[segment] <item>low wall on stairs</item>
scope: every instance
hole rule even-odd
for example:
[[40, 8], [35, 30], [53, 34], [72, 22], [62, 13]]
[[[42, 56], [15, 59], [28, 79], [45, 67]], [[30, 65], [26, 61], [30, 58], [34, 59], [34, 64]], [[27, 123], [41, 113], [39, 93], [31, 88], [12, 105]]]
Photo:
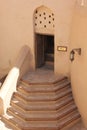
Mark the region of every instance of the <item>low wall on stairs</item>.
[[0, 93], [0, 115], [1, 115], [6, 112], [8, 105], [9, 107], [10, 102], [13, 92], [17, 91], [16, 90], [17, 83], [20, 78], [29, 70], [30, 62], [30, 52], [29, 47], [25, 45], [25, 46], [22, 47], [21, 51], [20, 51], [16, 61], [13, 68], [11, 69], [6, 78], [1, 88]]

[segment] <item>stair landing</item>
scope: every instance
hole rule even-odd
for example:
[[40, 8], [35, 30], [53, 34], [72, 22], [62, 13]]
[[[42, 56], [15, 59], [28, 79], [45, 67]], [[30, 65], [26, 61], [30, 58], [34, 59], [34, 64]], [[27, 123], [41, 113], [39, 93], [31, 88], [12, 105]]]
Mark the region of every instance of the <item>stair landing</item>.
[[61, 78], [65, 76], [61, 75], [55, 75], [53, 70], [46, 69], [44, 68], [39, 68], [41, 69], [37, 69], [37, 70], [33, 72], [28, 72], [27, 75], [26, 73], [22, 79], [24, 81], [30, 84], [31, 83], [43, 83], [45, 84], [50, 83], [48, 84], [52, 83], [56, 83], [54, 82], [61, 80], [59, 79], [63, 79]]

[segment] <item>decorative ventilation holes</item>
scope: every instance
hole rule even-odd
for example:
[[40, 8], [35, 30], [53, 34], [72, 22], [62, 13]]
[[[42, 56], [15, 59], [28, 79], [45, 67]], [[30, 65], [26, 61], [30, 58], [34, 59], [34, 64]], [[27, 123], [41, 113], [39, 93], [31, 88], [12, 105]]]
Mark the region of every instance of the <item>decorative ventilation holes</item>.
[[39, 30], [43, 29], [44, 32], [46, 30], [44, 29], [52, 30], [53, 31], [55, 26], [54, 25], [54, 14], [51, 10], [44, 6], [42, 6], [38, 8], [37, 9], [34, 14], [34, 20], [35, 26], [35, 30]]

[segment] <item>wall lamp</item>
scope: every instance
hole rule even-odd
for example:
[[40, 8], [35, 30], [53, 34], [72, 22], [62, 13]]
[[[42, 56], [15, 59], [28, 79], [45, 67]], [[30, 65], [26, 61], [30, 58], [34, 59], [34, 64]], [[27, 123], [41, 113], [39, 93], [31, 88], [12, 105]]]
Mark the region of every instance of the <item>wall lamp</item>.
[[78, 5], [80, 6], [84, 6], [86, 2], [86, 0], [76, 0]]
[[70, 57], [71, 63], [74, 59], [75, 52], [76, 53], [79, 55], [81, 55], [81, 48], [74, 48], [76, 49], [72, 49], [70, 53]]

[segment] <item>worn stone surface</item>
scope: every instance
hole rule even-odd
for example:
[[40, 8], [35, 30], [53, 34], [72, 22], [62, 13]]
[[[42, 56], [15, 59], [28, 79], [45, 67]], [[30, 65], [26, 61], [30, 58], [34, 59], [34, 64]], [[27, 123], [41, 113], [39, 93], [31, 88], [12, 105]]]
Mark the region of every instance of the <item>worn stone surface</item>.
[[12, 130], [12, 129], [8, 127], [10, 126], [4, 125], [6, 124], [1, 121], [0, 122], [0, 130]]
[[78, 123], [70, 128], [66, 129], [69, 130], [87, 130], [87, 127], [86, 129], [82, 121], [79, 121]]
[[[77, 124], [72, 127], [67, 129], [68, 130], [87, 130], [84, 126], [85, 125], [81, 122], [83, 121], [79, 121]], [[5, 124], [0, 121], [0, 130], [13, 130], [11, 129], [5, 125]]]
[[29, 83], [33, 83], [40, 82], [38, 83], [42, 82], [40, 83], [45, 82], [54, 82], [54, 81], [62, 78], [64, 76], [62, 75], [55, 75], [53, 71], [53, 70], [48, 69], [44, 68], [46, 69], [42, 68], [41, 69], [37, 69], [37, 70], [33, 72], [29, 72], [25, 75], [24, 75], [23, 79], [29, 82]]

